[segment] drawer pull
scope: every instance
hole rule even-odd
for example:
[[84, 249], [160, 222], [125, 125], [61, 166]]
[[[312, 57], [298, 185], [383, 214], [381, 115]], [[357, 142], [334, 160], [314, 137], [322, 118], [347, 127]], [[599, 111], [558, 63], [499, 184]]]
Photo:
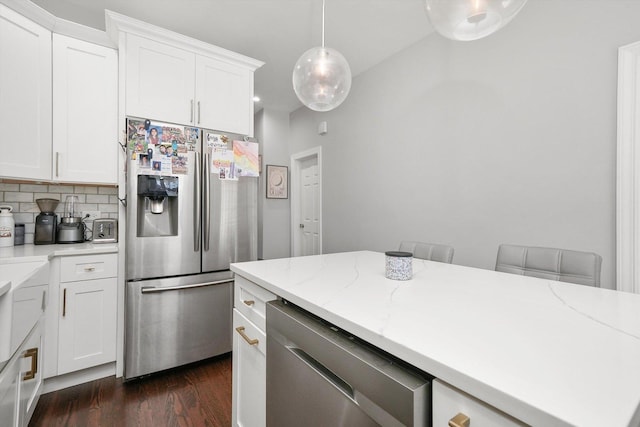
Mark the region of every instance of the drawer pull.
[[26, 372], [23, 378], [24, 381], [33, 379], [38, 371], [38, 348], [32, 348], [25, 351], [24, 358], [27, 358], [31, 357], [31, 367], [30, 371]]
[[240, 326], [240, 327], [235, 328], [236, 330], [249, 345], [256, 345], [260, 342], [259, 341], [258, 339], [252, 339], [247, 336], [244, 331], [245, 331], [245, 327], [244, 326]]
[[450, 419], [448, 423], [449, 427], [469, 427], [470, 423], [470, 418], [466, 415], [462, 413], [458, 413], [458, 414], [451, 419]]
[[244, 300], [243, 303], [248, 306], [251, 306], [255, 304], [255, 301], [253, 300]]
[[84, 271], [88, 272], [92, 272], [95, 271], [96, 268], [93, 266], [88, 266], [90, 267], [86, 267], [85, 266]]

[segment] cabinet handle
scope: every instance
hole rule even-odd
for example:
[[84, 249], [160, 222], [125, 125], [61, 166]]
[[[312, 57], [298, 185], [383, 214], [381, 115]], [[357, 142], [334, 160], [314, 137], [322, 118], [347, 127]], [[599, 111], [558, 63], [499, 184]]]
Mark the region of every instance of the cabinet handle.
[[63, 291], [63, 308], [62, 317], [65, 317], [66, 313], [66, 294], [67, 290], [66, 287]]
[[56, 177], [59, 177], [59, 161], [60, 153], [58, 152], [56, 152]]
[[31, 367], [30, 371], [26, 372], [23, 378], [24, 381], [33, 379], [38, 371], [38, 348], [31, 348], [26, 350], [23, 358], [27, 358], [31, 357]]
[[93, 266], [88, 266], [90, 267], [85, 267], [84, 270], [86, 272], [91, 272], [95, 271], [96, 268]]
[[251, 306], [255, 304], [255, 301], [253, 300], [244, 300], [243, 303], [248, 306]]
[[451, 419], [450, 419], [448, 423], [449, 427], [469, 427], [470, 423], [470, 418], [466, 415], [462, 413], [458, 413], [458, 414]]
[[194, 121], [194, 102], [193, 98], [190, 102], [191, 107], [190, 110], [190, 123], [193, 123]]
[[256, 345], [260, 342], [259, 341], [258, 339], [252, 339], [247, 336], [244, 331], [245, 331], [245, 327], [244, 326], [240, 326], [240, 327], [235, 328], [236, 330], [249, 345], [254, 346], [252, 345]]
[[197, 111], [198, 119], [197, 123], [200, 124], [200, 112], [201, 110], [200, 105], [200, 101], [198, 101], [197, 104]]

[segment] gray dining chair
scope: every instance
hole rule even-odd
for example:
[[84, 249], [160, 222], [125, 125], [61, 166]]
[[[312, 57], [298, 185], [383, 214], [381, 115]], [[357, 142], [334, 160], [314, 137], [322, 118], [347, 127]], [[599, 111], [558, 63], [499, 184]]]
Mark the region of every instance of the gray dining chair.
[[554, 248], [521, 246], [517, 245], [501, 244], [498, 249], [495, 271], [548, 279], [585, 285], [599, 287], [600, 281], [602, 257], [595, 253]]
[[415, 258], [417, 258], [446, 263], [451, 263], [454, 255], [454, 248], [447, 245], [426, 243], [411, 241], [401, 241], [399, 249], [400, 251], [411, 252]]

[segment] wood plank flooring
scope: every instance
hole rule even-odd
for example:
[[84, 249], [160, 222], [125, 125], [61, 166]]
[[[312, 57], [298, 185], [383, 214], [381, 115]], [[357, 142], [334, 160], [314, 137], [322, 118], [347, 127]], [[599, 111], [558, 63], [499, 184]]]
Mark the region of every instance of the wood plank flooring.
[[228, 354], [133, 381], [123, 383], [122, 378], [109, 377], [50, 393], [41, 396], [31, 421], [28, 427], [108, 427], [113, 426], [140, 427], [201, 427], [231, 426], [232, 357]]

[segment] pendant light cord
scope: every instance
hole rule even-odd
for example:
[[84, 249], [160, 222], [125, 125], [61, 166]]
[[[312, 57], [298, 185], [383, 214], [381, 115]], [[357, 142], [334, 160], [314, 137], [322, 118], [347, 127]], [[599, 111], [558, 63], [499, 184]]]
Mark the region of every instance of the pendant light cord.
[[325, 45], [325, 0], [323, 0], [322, 7], [322, 46], [324, 49]]

